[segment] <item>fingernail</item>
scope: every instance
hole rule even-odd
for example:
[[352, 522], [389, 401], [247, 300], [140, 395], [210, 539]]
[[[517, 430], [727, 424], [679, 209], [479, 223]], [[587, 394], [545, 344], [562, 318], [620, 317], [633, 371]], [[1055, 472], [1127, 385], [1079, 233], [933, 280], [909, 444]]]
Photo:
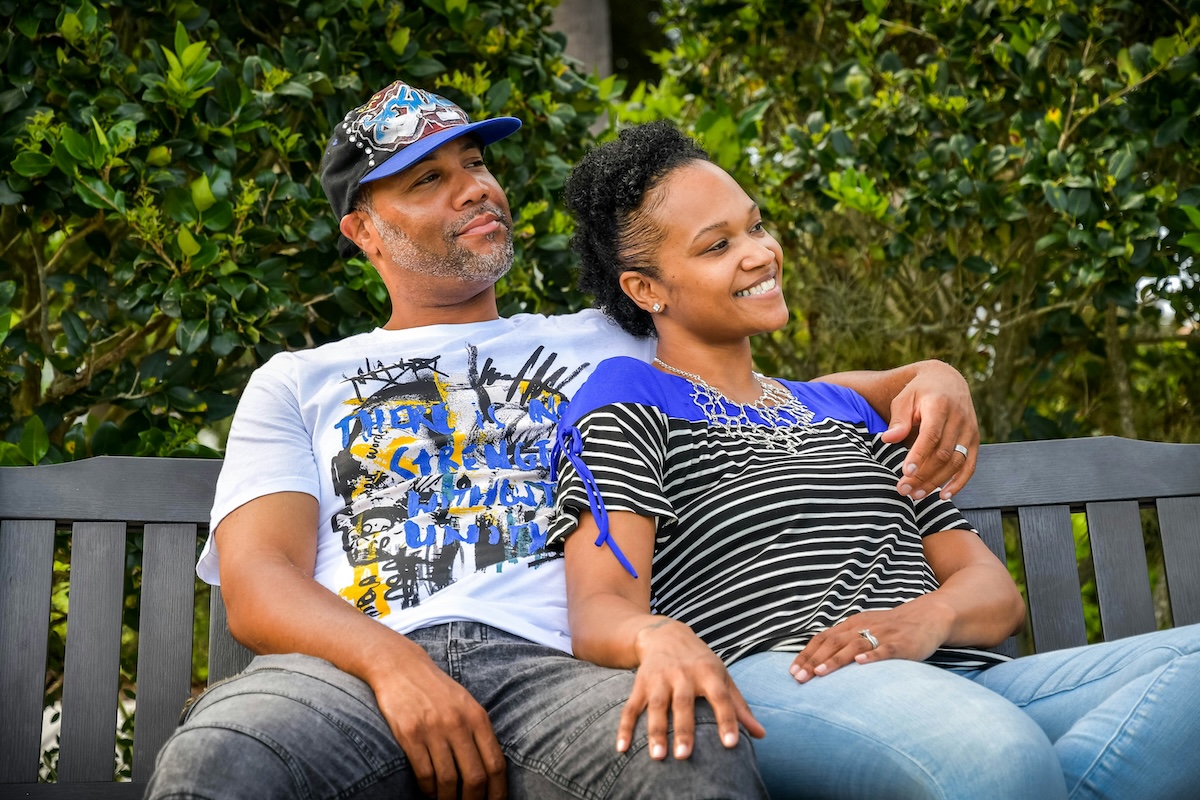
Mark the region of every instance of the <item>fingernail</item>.
[[817, 675], [821, 675], [825, 674], [828, 670], [828, 666], [825, 664], [821, 664], [816, 667], [814, 671]]
[[904, 470], [905, 474], [910, 475], [914, 475], [917, 471], [917, 465], [914, 463], [909, 463], [904, 466]]
[[732, 748], [736, 746], [738, 739], [738, 734], [731, 732], [725, 734], [722, 740], [724, 745], [728, 748]]
[[900, 484], [898, 491], [901, 495], [907, 497], [912, 491], [912, 485], [905, 483]]
[[941, 499], [948, 501], [952, 499], [952, 492], [946, 491], [941, 494]]
[[927, 495], [924, 489], [918, 489], [913, 496], [917, 500], [921, 500]]
[[789, 669], [790, 674], [794, 676], [798, 675], [801, 669], [798, 664], [793, 664]]
[[802, 669], [794, 673], [793, 673], [795, 678], [798, 682], [802, 682], [808, 679], [809, 675], [807, 670]]
[[865, 653], [860, 653], [854, 657], [856, 662], [860, 663], [864, 663], [867, 661], [867, 657]]
[[665, 758], [666, 752], [665, 746], [660, 744], [652, 745], [651, 752], [651, 757], [656, 760], [660, 760]]
[[688, 753], [688, 749], [686, 745], [682, 744], [677, 744], [675, 750], [675, 759], [680, 760], [687, 758]]
[[617, 751], [622, 753], [626, 751], [628, 747], [628, 742], [624, 739], [618, 739], [616, 746]]

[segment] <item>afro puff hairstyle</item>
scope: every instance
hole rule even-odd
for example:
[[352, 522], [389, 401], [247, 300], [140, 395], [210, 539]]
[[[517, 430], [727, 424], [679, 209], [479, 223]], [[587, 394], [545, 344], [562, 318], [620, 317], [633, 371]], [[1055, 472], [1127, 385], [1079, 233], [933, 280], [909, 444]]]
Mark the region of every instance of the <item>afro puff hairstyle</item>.
[[675, 169], [695, 161], [709, 161], [709, 157], [694, 141], [667, 121], [657, 121], [622, 130], [617, 139], [591, 150], [573, 169], [565, 184], [564, 201], [576, 223], [571, 245], [580, 258], [579, 288], [595, 297], [596, 305], [625, 331], [641, 339], [656, 333], [651, 316], [625, 295], [619, 283], [619, 276], [630, 269], [652, 276], [658, 275], [653, 252], [667, 235], [652, 217], [657, 198], [646, 198]]

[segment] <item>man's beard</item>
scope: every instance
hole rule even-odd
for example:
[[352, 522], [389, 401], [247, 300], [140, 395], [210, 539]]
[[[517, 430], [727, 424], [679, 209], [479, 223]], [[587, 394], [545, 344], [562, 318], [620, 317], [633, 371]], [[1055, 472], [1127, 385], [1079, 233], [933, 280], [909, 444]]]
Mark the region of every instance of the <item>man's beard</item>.
[[[485, 203], [475, 209], [470, 215], [443, 230], [444, 251], [436, 252], [410, 238], [400, 227], [380, 218], [371, 208], [367, 210], [381, 236], [383, 245], [392, 262], [401, 267], [423, 275], [441, 278], [455, 278], [469, 282], [489, 281], [493, 283], [509, 271], [513, 263], [514, 253], [511, 231], [511, 223], [500, 207]], [[484, 212], [491, 212], [499, 221], [501, 227], [488, 238], [502, 237], [501, 245], [485, 253], [477, 253], [463, 246], [456, 235], [470, 220]]]

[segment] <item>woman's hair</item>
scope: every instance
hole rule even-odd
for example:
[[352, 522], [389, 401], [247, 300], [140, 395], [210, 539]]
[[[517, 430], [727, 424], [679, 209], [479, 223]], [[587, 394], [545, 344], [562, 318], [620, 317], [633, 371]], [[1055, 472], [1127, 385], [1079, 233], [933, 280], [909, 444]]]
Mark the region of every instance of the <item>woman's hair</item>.
[[647, 195], [672, 171], [692, 161], [709, 161], [708, 155], [691, 139], [668, 122], [656, 121], [620, 131], [618, 139], [591, 150], [573, 170], [565, 183], [565, 205], [576, 221], [571, 245], [580, 258], [579, 288], [595, 297], [597, 306], [623, 329], [638, 338], [655, 334], [652, 318], [623, 293], [618, 278], [629, 269], [657, 277], [657, 265], [653, 259], [656, 247], [665, 239], [666, 231], [656, 224], [652, 213], [659, 198], [646, 202]]

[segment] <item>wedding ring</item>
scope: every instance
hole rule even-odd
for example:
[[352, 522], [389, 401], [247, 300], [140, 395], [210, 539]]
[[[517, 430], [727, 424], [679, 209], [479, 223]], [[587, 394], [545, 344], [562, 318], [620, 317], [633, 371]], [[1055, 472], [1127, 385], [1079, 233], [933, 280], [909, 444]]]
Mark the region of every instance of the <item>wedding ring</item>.
[[859, 631], [859, 635], [868, 641], [873, 649], [878, 648], [879, 644], [878, 640], [871, 633], [868, 629], [863, 629]]
[[957, 452], [962, 454], [964, 457], [968, 457], [968, 448], [964, 445], [960, 444], [956, 444], [953, 449]]

